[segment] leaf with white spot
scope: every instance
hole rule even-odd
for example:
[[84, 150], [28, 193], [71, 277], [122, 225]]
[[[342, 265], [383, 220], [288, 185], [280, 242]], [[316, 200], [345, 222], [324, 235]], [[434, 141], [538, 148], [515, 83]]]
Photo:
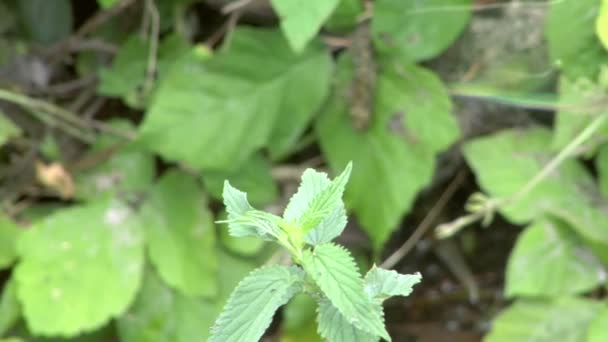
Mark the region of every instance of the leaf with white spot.
[[190, 175], [174, 170], [170, 170], [155, 184], [141, 209], [146, 231], [148, 250], [151, 261], [156, 267], [162, 279], [170, 285], [188, 295], [210, 297], [215, 296], [218, 290], [217, 279], [217, 262], [214, 248], [215, 244], [215, 234], [212, 214], [208, 208], [206, 198], [198, 186], [197, 182]]
[[64, 209], [39, 221], [20, 237], [18, 244], [18, 252], [20, 259], [14, 274], [17, 286], [17, 292], [29, 330], [38, 335], [60, 335], [68, 337], [99, 328], [111, 319], [122, 314], [134, 299], [141, 282], [144, 258], [144, 246], [140, 220], [125, 203], [117, 201], [103, 200], [86, 205]]
[[412, 274], [401, 274], [393, 270], [387, 270], [375, 266], [365, 275], [365, 291], [370, 297], [378, 300], [381, 302], [386, 299], [393, 296], [409, 296], [413, 290], [413, 286], [421, 281], [422, 278], [420, 273]]
[[299, 267], [268, 266], [256, 270], [241, 281], [232, 294], [222, 313], [218, 318], [212, 329], [212, 335], [209, 342], [237, 341], [258, 341], [270, 324], [276, 310], [301, 290], [304, 278], [303, 271]]
[[316, 246], [312, 252], [308, 251], [303, 255], [302, 262], [303, 267], [331, 302], [350, 323], [362, 330], [390, 341], [390, 337], [384, 326], [383, 318], [374, 308], [375, 304], [369, 296], [365, 293], [363, 280], [351, 255], [345, 248], [329, 243]]

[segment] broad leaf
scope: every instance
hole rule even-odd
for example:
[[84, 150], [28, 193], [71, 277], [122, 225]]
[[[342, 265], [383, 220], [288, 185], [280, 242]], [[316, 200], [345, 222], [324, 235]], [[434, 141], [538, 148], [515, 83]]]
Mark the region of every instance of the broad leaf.
[[338, 5], [324, 25], [326, 28], [332, 31], [350, 31], [359, 23], [359, 19], [363, 13], [364, 10], [362, 2], [358, 0], [340, 0]]
[[[565, 221], [585, 238], [599, 242], [608, 243], [608, 213], [604, 209], [604, 200], [600, 195], [595, 182], [585, 168], [576, 160], [566, 160], [556, 171], [549, 175], [524, 197], [509, 205], [502, 208], [501, 212], [511, 221], [518, 224], [524, 224], [546, 213], [553, 215]], [[468, 163], [473, 169], [482, 188], [494, 197], [502, 198], [512, 196], [523, 188], [553, 157], [551, 146], [551, 132], [543, 128], [529, 128], [521, 130], [506, 130], [491, 136], [476, 139], [466, 144], [463, 151]]]
[[551, 342], [555, 341], [566, 342], [578, 342], [585, 341], [588, 326], [604, 305], [600, 303], [584, 299], [566, 298], [553, 301], [519, 301], [512, 305], [500, 314], [494, 321], [492, 330], [485, 338], [485, 342], [511, 342], [516, 341]]
[[390, 341], [390, 337], [385, 329], [382, 315], [374, 309], [375, 304], [365, 293], [363, 281], [355, 263], [349, 252], [345, 248], [329, 243], [316, 246], [312, 251], [308, 251], [303, 255], [302, 262], [303, 267], [331, 302], [346, 319], [356, 327], [375, 336], [379, 336]]
[[421, 281], [422, 278], [420, 273], [412, 274], [401, 274], [393, 270], [388, 270], [377, 267], [374, 265], [370, 271], [369, 270], [365, 277], [365, 290], [369, 297], [377, 300], [381, 302], [386, 299], [393, 296], [409, 296], [413, 290], [413, 286]]
[[550, 6], [545, 23], [545, 34], [548, 44], [549, 54], [552, 62], [559, 62], [566, 76], [573, 78], [584, 76], [592, 78], [599, 73], [600, 65], [608, 60], [608, 56], [595, 33], [595, 23], [601, 0], [569, 0], [565, 1], [554, 1]]
[[217, 265], [214, 248], [215, 244], [215, 233], [212, 214], [207, 207], [207, 200], [194, 179], [188, 175], [175, 170], [169, 170], [152, 189], [141, 210], [143, 219], [145, 224], [148, 249], [151, 261], [156, 267], [161, 277], [166, 283], [190, 296], [214, 297], [218, 290], [216, 273]]
[[18, 321], [21, 317], [21, 307], [16, 294], [16, 282], [11, 278], [4, 284], [2, 293], [0, 299], [0, 336], [4, 336]]
[[509, 259], [506, 278], [506, 296], [511, 297], [518, 296], [541, 297], [558, 297], [586, 292], [600, 285], [605, 280], [606, 272], [603, 265], [578, 236], [565, 224], [557, 220], [546, 218], [539, 218], [520, 235]]
[[4, 113], [0, 109], [0, 148], [11, 138], [21, 135], [21, 129], [17, 126], [9, 119], [8, 119]]
[[73, 336], [84, 331], [90, 331], [100, 327], [114, 317], [121, 315], [132, 302], [140, 285], [144, 258], [143, 238], [141, 223], [128, 206], [121, 202], [104, 200], [83, 206], [64, 209], [38, 222], [19, 238], [18, 251], [21, 259], [14, 272], [17, 285], [17, 291], [30, 332], [41, 335], [54, 335]]
[[218, 304], [197, 298], [185, 296], [173, 290], [163, 283], [156, 273], [148, 268], [142, 288], [137, 298], [127, 313], [119, 318], [117, 322], [118, 331], [122, 342], [186, 342], [207, 341], [209, 333], [206, 328], [211, 326], [220, 309]]
[[268, 145], [272, 157], [278, 157], [290, 150], [327, 94], [329, 85], [331, 61], [327, 53], [319, 43], [313, 44], [299, 55], [293, 53], [279, 32], [243, 27], [236, 29], [220, 53], [209, 60], [204, 61], [192, 54], [176, 62], [162, 83], [141, 127], [141, 137], [147, 146], [167, 159], [184, 161], [193, 167], [209, 170], [225, 170], [236, 169], [261, 147]]
[[302, 270], [296, 267], [268, 266], [256, 270], [240, 282], [212, 328], [210, 342], [237, 341], [258, 341], [270, 324], [276, 310], [283, 305], [294, 295], [301, 290], [304, 276]]
[[315, 128], [319, 136], [322, 151], [333, 170], [341, 170], [352, 160], [355, 166], [345, 196], [346, 205], [354, 211], [364, 229], [372, 239], [374, 247], [378, 249], [397, 226], [401, 218], [410, 208], [416, 194], [431, 181], [437, 153], [446, 148], [458, 137], [458, 126], [451, 114], [451, 103], [447, 93], [437, 76], [429, 71], [413, 65], [403, 65], [396, 62], [387, 62], [386, 67], [379, 75], [375, 109], [371, 117], [371, 127], [366, 131], [359, 131], [354, 128], [349, 116], [347, 98], [343, 94], [348, 91], [352, 80], [352, 63], [350, 55], [344, 54], [339, 63], [337, 87], [334, 96], [316, 122]]
[[306, 46], [317, 34], [322, 25], [331, 14], [341, 0], [294, 0], [290, 1], [278, 0], [271, 0], [272, 7], [277, 13], [281, 21], [280, 26], [290, 45], [295, 52], [301, 52]]
[[381, 53], [391, 54], [396, 52], [414, 61], [425, 60], [435, 57], [451, 45], [465, 28], [471, 15], [471, 0], [429, 0], [425, 1], [409, 0], [376, 0], [374, 4], [374, 12], [372, 20], [372, 29], [376, 45]]
[[[379, 340], [378, 337], [359, 329], [350, 323], [330, 301], [326, 299], [322, 299], [319, 304], [318, 315], [317, 321], [319, 334], [327, 341], [336, 342], [375, 342]], [[376, 312], [381, 316], [382, 312]]]
[[10, 267], [17, 258], [16, 247], [17, 239], [21, 231], [17, 225], [10, 219], [0, 212], [0, 270]]
[[281, 341], [298, 342], [321, 342], [325, 341], [317, 332], [316, 314], [317, 310], [317, 302], [309, 295], [302, 293], [295, 296], [282, 310]]
[[247, 199], [247, 194], [231, 186], [229, 182], [225, 180], [223, 194], [224, 204], [228, 213], [228, 220], [220, 223], [228, 223], [228, 228], [232, 236], [239, 237], [251, 236], [261, 238], [265, 240], [280, 240], [285, 235], [279, 225], [281, 218], [265, 212], [254, 209], [249, 203]]
[[604, 307], [604, 309], [592, 320], [587, 333], [587, 337], [586, 342], [601, 342], [608, 341], [608, 329], [605, 327], [608, 327], [608, 307]]
[[278, 188], [271, 174], [271, 164], [260, 154], [255, 154], [238, 169], [227, 172], [203, 172], [202, 179], [206, 189], [211, 195], [217, 199], [221, 199], [225, 180], [227, 180], [236, 187], [246, 192], [250, 201], [254, 204], [264, 205], [274, 202], [278, 195]]

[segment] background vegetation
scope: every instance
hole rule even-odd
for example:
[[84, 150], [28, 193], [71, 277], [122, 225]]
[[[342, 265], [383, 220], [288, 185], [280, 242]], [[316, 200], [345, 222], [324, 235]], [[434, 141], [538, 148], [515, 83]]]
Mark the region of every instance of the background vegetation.
[[[286, 256], [267, 243], [230, 237], [224, 226], [213, 223], [225, 217], [220, 197], [224, 179], [249, 194], [251, 204], [280, 215], [305, 168], [312, 167], [335, 173], [353, 161], [353, 172], [344, 195], [351, 220], [339, 242], [349, 247], [364, 270], [373, 263], [405, 273], [422, 272], [423, 280], [410, 297], [385, 302], [387, 327], [395, 341], [477, 341], [483, 336], [488, 341], [607, 341], [608, 191], [608, 3], [597, 0], [372, 0], [237, 0], [89, 0], [0, 0], [0, 341], [203, 341], [236, 282], [260, 265], [283, 263]], [[297, 342], [317, 340], [314, 302], [298, 296], [276, 317], [266, 339]]]

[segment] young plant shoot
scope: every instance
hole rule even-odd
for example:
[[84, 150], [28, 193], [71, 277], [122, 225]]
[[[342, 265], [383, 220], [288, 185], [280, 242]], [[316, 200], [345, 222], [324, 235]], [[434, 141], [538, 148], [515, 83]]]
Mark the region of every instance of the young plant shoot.
[[373, 266], [363, 279], [351, 254], [343, 247], [332, 242], [345, 228], [347, 221], [346, 211], [342, 196], [353, 166], [349, 163], [341, 174], [331, 181], [325, 173], [309, 169], [303, 173], [300, 186], [289, 202], [282, 217], [254, 209], [247, 200], [247, 194], [231, 186], [227, 180], [224, 185], [223, 198], [228, 214], [227, 224], [230, 234], [236, 237], [253, 236], [280, 244], [290, 252], [293, 266], [274, 265], [261, 267], [253, 271], [238, 284], [211, 330], [212, 335], [210, 341], [224, 342], [229, 341], [245, 342], [258, 341], [270, 324], [277, 309], [288, 302], [295, 295], [302, 292], [314, 297], [318, 304], [318, 333], [329, 342], [361, 342], [385, 340], [392, 341], [385, 327], [382, 302], [392, 296], [406, 296], [411, 293], [413, 285], [421, 281], [421, 274], [405, 275]]

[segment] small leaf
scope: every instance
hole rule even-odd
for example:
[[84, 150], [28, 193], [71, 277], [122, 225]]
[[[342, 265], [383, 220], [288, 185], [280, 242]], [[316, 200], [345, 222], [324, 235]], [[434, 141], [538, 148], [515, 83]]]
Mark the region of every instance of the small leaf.
[[312, 297], [301, 292], [292, 298], [282, 311], [281, 341], [298, 342], [321, 342], [326, 341], [321, 338], [317, 332], [317, 324], [315, 320], [316, 315], [317, 303]]
[[413, 286], [421, 281], [422, 278], [420, 273], [412, 274], [401, 274], [393, 270], [388, 270], [373, 266], [371, 270], [365, 275], [365, 291], [370, 297], [378, 300], [381, 302], [386, 299], [393, 296], [409, 296], [413, 290]]
[[268, 266], [256, 270], [242, 280], [232, 294], [223, 311], [212, 328], [210, 342], [239, 341], [258, 341], [270, 324], [276, 310], [281, 306], [287, 303], [290, 298], [302, 289], [304, 273], [298, 267]]
[[10, 267], [17, 258], [16, 247], [17, 239], [21, 232], [18, 226], [0, 212], [0, 270]]
[[333, 211], [322, 221], [305, 235], [305, 242], [314, 246], [330, 242], [341, 234], [347, 224], [347, 214], [343, 204], [334, 207]]
[[212, 214], [207, 207], [207, 201], [204, 195], [193, 178], [186, 174], [175, 170], [167, 171], [153, 188], [141, 209], [148, 242], [148, 250], [151, 262], [155, 265], [162, 279], [168, 284], [187, 295], [192, 296], [214, 297], [218, 292], [217, 279], [217, 262], [214, 249], [215, 243], [215, 233]]
[[347, 320], [351, 324], [362, 330], [390, 341], [390, 337], [384, 327], [383, 318], [374, 308], [374, 303], [365, 293], [363, 281], [353, 259], [347, 250], [337, 245], [329, 243], [316, 246], [312, 252], [308, 251], [303, 255], [302, 264], [307, 272], [331, 302]]
[[16, 284], [13, 278], [12, 278], [5, 283], [2, 294], [0, 298], [0, 336], [4, 336], [18, 321], [21, 317], [21, 306], [18, 300], [16, 292]]
[[359, 0], [341, 0], [332, 14], [324, 24], [325, 28], [331, 31], [350, 31], [357, 25], [360, 18], [364, 11], [362, 2]]
[[582, 293], [597, 287], [605, 281], [606, 271], [600, 261], [588, 248], [582, 240], [564, 223], [554, 219], [540, 218], [520, 235], [509, 259], [506, 278], [506, 296], [511, 297], [517, 296], [538, 297], [558, 297]]
[[[465, 28], [471, 15], [471, 0], [428, 0], [424, 1], [410, 0], [376, 0], [374, 4], [374, 12], [372, 20], [372, 29], [376, 44], [380, 52], [390, 54], [396, 52], [414, 61], [425, 60], [435, 57], [450, 46]], [[457, 10], [442, 10], [442, 7], [457, 7]]]
[[21, 129], [17, 126], [9, 119], [6, 116], [0, 108], [0, 147], [6, 143], [10, 139], [17, 136], [21, 135]]
[[141, 229], [141, 223], [128, 206], [118, 201], [101, 200], [87, 205], [62, 210], [38, 222], [20, 237], [18, 245], [20, 259], [14, 274], [17, 286], [17, 292], [29, 330], [37, 335], [51, 335], [74, 336], [85, 331], [91, 331], [100, 327], [114, 317], [120, 316], [128, 307], [134, 298], [140, 285], [144, 259], [143, 235]]
[[122, 342], [186, 342], [207, 341], [209, 334], [206, 328], [211, 326], [220, 309], [216, 303], [182, 295], [165, 285], [159, 277], [152, 269], [147, 269], [142, 288], [128, 312], [117, 320], [118, 332]]
[[289, 1], [277, 0], [271, 0], [272, 7], [277, 13], [281, 20], [281, 28], [294, 51], [301, 52], [312, 38], [316, 36], [323, 23], [327, 20], [340, 1], [341, 0], [293, 0]]
[[101, 7], [105, 9], [112, 7], [118, 0], [97, 0], [97, 1], [100, 6]]
[[[319, 333], [325, 340], [333, 342], [375, 342], [379, 340], [378, 337], [359, 329], [353, 325], [341, 314], [339, 310], [335, 308], [330, 301], [326, 299], [322, 299], [319, 304], [318, 313], [318, 329]], [[382, 310], [379, 306], [377, 310]]]
[[604, 309], [592, 320], [587, 333], [587, 337], [586, 342], [603, 342], [608, 341], [608, 329], [605, 327], [608, 327], [608, 307], [604, 307]]
[[565, 297], [554, 301], [528, 301], [520, 300], [502, 312], [494, 321], [490, 334], [486, 336], [485, 341], [490, 342], [506, 342], [521, 341], [552, 342], [556, 341], [565, 342], [579, 342], [584, 341], [589, 325], [603, 307], [601, 303], [583, 299]]

